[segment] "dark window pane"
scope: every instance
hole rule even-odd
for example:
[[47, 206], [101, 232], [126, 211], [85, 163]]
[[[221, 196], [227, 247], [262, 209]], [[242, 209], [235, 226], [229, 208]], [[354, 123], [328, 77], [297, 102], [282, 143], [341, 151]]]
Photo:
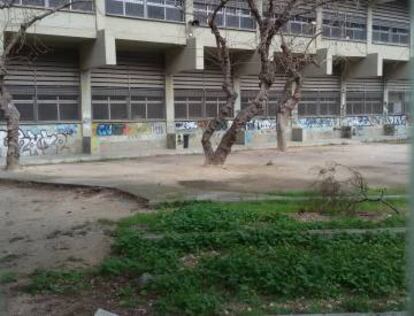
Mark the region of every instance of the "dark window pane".
[[79, 120], [79, 107], [77, 103], [75, 104], [76, 103], [72, 104], [61, 104], [59, 105], [60, 115], [60, 120]]
[[149, 6], [148, 4], [147, 9], [147, 13], [149, 18], [160, 19], [164, 19], [164, 7], [154, 6]]
[[87, 11], [93, 11], [93, 1], [83, 1], [76, 3], [76, 1], [74, 1], [74, 3], [72, 5], [72, 10]]
[[206, 116], [209, 117], [216, 117], [217, 115], [217, 103], [213, 102], [210, 102], [206, 103]]
[[175, 118], [184, 119], [186, 119], [187, 118], [186, 105], [185, 103], [175, 103]]
[[231, 27], [238, 28], [239, 26], [239, 20], [238, 16], [230, 15], [226, 15], [226, 26]]
[[172, 21], [183, 21], [183, 17], [182, 10], [179, 8], [168, 8], [167, 6], [166, 11], [166, 19]]
[[109, 114], [108, 107], [107, 103], [96, 103], [92, 105], [93, 115], [93, 119], [98, 120], [105, 120], [109, 119]]
[[144, 103], [140, 103], [142, 104], [131, 104], [131, 118], [132, 120], [136, 120], [145, 119], [145, 109], [146, 107]]
[[125, 14], [129, 16], [137, 16], [141, 17], [144, 16], [144, 8], [143, 4], [140, 4], [127, 2], [125, 4]]
[[20, 113], [20, 120], [23, 121], [34, 121], [34, 110], [33, 103], [17, 103], [15, 105]]
[[65, 4], [69, 2], [66, 0], [49, 0], [49, 7], [57, 7]]
[[128, 115], [127, 114], [127, 105], [125, 104], [119, 104], [115, 103], [117, 104], [111, 104], [111, 120], [123, 119], [127, 119]]
[[254, 22], [252, 18], [248, 17], [241, 17], [241, 28], [250, 29], [254, 29], [255, 25], [254, 27]]
[[45, 1], [43, 0], [22, 0], [22, 4], [24, 5], [33, 6], [45, 6]]
[[162, 103], [155, 103], [153, 104], [149, 104], [147, 108], [148, 114], [148, 119], [159, 119], [164, 118], [164, 104]]
[[190, 103], [189, 106], [189, 117], [192, 118], [198, 118], [203, 116], [202, 109], [202, 104], [200, 103]]
[[54, 121], [58, 120], [57, 104], [44, 104], [40, 103], [39, 105], [38, 103], [38, 120], [43, 121]]
[[111, 0], [106, 0], [106, 12], [110, 14], [115, 14], [122, 15], [124, 14], [123, 9], [123, 3], [119, 1]]

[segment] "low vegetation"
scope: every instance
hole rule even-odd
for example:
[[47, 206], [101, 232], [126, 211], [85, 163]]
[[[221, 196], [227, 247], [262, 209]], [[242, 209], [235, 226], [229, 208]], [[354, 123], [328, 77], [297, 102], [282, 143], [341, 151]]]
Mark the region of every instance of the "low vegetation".
[[330, 212], [324, 215], [306, 208], [306, 202], [292, 199], [268, 201], [226, 203], [200, 202], [180, 202], [160, 205], [159, 211], [148, 214], [138, 214], [119, 222], [116, 230], [113, 254], [104, 261], [98, 270], [85, 272], [36, 272], [28, 289], [33, 293], [46, 292], [61, 293], [87, 291], [94, 284], [118, 284], [115, 294], [118, 306], [125, 308], [144, 305], [158, 315], [263, 315], [269, 313], [378, 311], [403, 310], [405, 306], [405, 230], [394, 229], [405, 225], [407, 205], [406, 199], [400, 198], [392, 201], [402, 210], [399, 215], [384, 207], [368, 202], [361, 203], [358, 210], [349, 214]]

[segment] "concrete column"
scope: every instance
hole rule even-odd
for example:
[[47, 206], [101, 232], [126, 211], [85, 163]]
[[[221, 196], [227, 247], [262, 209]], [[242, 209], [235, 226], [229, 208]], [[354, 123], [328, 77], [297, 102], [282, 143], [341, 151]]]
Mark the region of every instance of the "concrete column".
[[322, 33], [323, 17], [323, 11], [322, 6], [318, 6], [316, 9], [316, 34], [320, 34], [316, 37], [315, 41], [317, 49], [321, 47], [322, 36], [321, 31]]
[[372, 4], [368, 4], [367, 17], [367, 52], [368, 54], [371, 50], [372, 42], [372, 33], [373, 15]]
[[166, 118], [167, 134], [171, 134], [175, 133], [175, 118], [174, 97], [174, 84], [173, 75], [171, 74], [166, 74], [165, 77], [165, 108]]
[[105, 6], [105, 0], [95, 0], [95, 4], [96, 8], [95, 12], [96, 16], [96, 28], [97, 30], [101, 30], [105, 29], [105, 11], [106, 13]]
[[383, 113], [384, 115], [388, 115], [388, 111], [389, 95], [389, 90], [388, 81], [385, 81], [384, 83], [383, 100]]
[[340, 117], [342, 117], [346, 116], [346, 78], [344, 77], [341, 78], [340, 89]]
[[[298, 110], [299, 104], [292, 110], [291, 115], [291, 125], [292, 127], [296, 127], [298, 124], [298, 118], [299, 118], [298, 114]], [[296, 83], [293, 83], [292, 86], [292, 96], [296, 87]]]
[[234, 87], [235, 91], [238, 95], [234, 105], [234, 114], [236, 115], [240, 112], [241, 108], [241, 94], [240, 77], [234, 77], [233, 80]]
[[92, 124], [92, 117], [91, 94], [91, 70], [83, 70], [80, 75], [81, 83], [81, 106], [82, 128], [82, 152], [88, 154], [92, 153], [91, 152]]
[[191, 37], [193, 34], [193, 28], [194, 28], [191, 23], [194, 19], [193, 0], [185, 0], [185, 15], [186, 31], [187, 37]]

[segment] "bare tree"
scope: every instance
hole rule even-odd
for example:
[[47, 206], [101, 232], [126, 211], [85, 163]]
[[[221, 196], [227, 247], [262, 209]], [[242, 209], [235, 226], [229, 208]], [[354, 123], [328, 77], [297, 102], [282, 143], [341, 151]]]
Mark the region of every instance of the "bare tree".
[[[202, 143], [207, 164], [220, 165], [224, 163], [234, 144], [238, 133], [252, 118], [259, 114], [268, 100], [270, 89], [276, 79], [278, 73], [285, 72], [287, 78], [282, 96], [278, 103], [277, 118], [278, 146], [282, 151], [287, 149], [287, 139], [286, 135], [287, 123], [291, 112], [299, 102], [303, 79], [302, 73], [305, 67], [311, 63], [316, 63], [308, 51], [311, 42], [315, 39], [317, 35], [312, 38], [304, 50], [299, 53], [293, 53], [283, 35], [282, 28], [292, 17], [304, 14], [324, 4], [334, 2], [336, 0], [269, 0], [262, 14], [254, 0], [246, 0], [250, 11], [258, 27], [260, 36], [256, 49], [260, 58], [259, 91], [247, 107], [239, 112], [234, 119], [232, 124], [223, 137], [214, 151], [210, 140], [213, 134], [222, 126], [235, 103], [237, 96], [232, 79], [232, 66], [229, 49], [226, 39], [220, 31], [215, 22], [217, 14], [230, 0], [222, 0], [209, 18], [208, 23], [216, 39], [217, 55], [223, 75], [223, 89], [226, 94], [226, 104], [220, 111], [219, 115], [209, 123], [203, 134]], [[271, 46], [276, 35], [280, 35], [282, 41], [280, 53], [274, 55], [271, 51]], [[305, 4], [307, 9], [301, 9]]]
[[[3, 49], [0, 54], [0, 109], [3, 113], [7, 124], [7, 143], [6, 170], [11, 170], [16, 169], [19, 165], [20, 154], [19, 145], [19, 134], [20, 114], [13, 102], [10, 94], [7, 89], [5, 79], [7, 75], [7, 67], [10, 60], [21, 52], [26, 43], [26, 38], [27, 30], [33, 25], [49, 16], [54, 14], [76, 3], [88, 1], [78, 1], [74, 2], [67, 2], [59, 6], [52, 8], [44, 8], [43, 12], [36, 14], [31, 12], [27, 14], [23, 14], [23, 20], [18, 22], [17, 30], [4, 40]], [[17, 6], [14, 0], [5, 1], [0, 5], [0, 10], [23, 10], [23, 8]], [[7, 29], [3, 29], [3, 35]]]

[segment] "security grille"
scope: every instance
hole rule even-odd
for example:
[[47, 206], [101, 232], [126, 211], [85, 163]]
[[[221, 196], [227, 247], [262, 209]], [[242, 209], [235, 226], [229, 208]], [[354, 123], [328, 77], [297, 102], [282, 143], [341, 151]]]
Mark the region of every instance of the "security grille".
[[400, 45], [408, 46], [410, 39], [410, 19], [409, 15], [408, 4], [401, 1], [395, 1], [387, 3], [373, 5], [373, 27], [372, 34], [374, 43], [390, 43]]
[[388, 113], [397, 115], [400, 114], [409, 114], [412, 94], [410, 91], [389, 91], [388, 98], [389, 98], [388, 103]]
[[347, 82], [346, 103], [346, 115], [356, 115], [379, 114], [383, 114], [383, 97], [384, 85], [382, 79], [376, 78], [365, 78], [361, 79], [354, 79]]
[[340, 95], [339, 91], [303, 91], [300, 102], [298, 108], [298, 116], [336, 116], [340, 115]]
[[367, 37], [367, 6], [366, 1], [358, 1], [346, 0], [333, 3], [324, 7], [323, 11], [322, 34], [324, 38], [341, 39], [356, 41], [366, 41]]
[[[201, 119], [212, 118], [217, 116], [222, 106], [225, 106], [226, 102], [226, 98], [223, 91], [217, 90], [175, 90], [175, 118], [184, 120]], [[229, 117], [233, 117], [233, 111], [230, 112]]]
[[114, 121], [131, 120], [135, 121], [150, 120], [157, 120], [165, 118], [164, 75], [163, 59], [161, 54], [149, 53], [138, 53], [134, 54], [120, 53], [118, 56], [118, 66], [104, 67], [96, 69], [92, 72], [91, 85], [92, 83], [92, 116], [93, 120], [105, 120]]
[[8, 65], [8, 73], [6, 77], [6, 85], [13, 98], [13, 101], [20, 113], [22, 122], [35, 122], [40, 121], [45, 122], [76, 121], [80, 121], [80, 76], [77, 55], [75, 51], [66, 50], [65, 52], [55, 51], [52, 53], [43, 55], [36, 59], [30, 62], [26, 60], [12, 60]]
[[[219, 27], [223, 27], [240, 29], [255, 30], [255, 23], [253, 18], [250, 13], [247, 2], [239, 0], [230, 0], [222, 10], [218, 12], [215, 22]], [[194, 5], [194, 19], [199, 21], [200, 25], [204, 26], [208, 25], [208, 17], [212, 14], [219, 3], [219, 1], [209, 0], [195, 0]]]
[[184, 1], [180, 0], [106, 0], [106, 13], [109, 15], [114, 15], [140, 18], [144, 18], [160, 20], [173, 21], [180, 22], [184, 20], [184, 9], [183, 7]]
[[86, 1], [78, 1], [68, 2], [64, 0], [16, 0], [11, 2], [15, 5], [28, 6], [32, 7], [53, 8], [58, 7], [63, 5], [66, 3], [71, 3], [62, 10], [78, 11], [89, 12], [94, 12], [94, 2], [85, 0]]
[[[278, 102], [281, 96], [282, 92], [283, 91], [271, 91], [268, 96], [268, 100], [263, 106], [261, 110], [258, 114], [259, 117], [275, 117], [276, 115]], [[241, 91], [241, 109], [244, 109], [248, 107], [255, 98], [259, 91], [260, 90], [245, 90]]]

